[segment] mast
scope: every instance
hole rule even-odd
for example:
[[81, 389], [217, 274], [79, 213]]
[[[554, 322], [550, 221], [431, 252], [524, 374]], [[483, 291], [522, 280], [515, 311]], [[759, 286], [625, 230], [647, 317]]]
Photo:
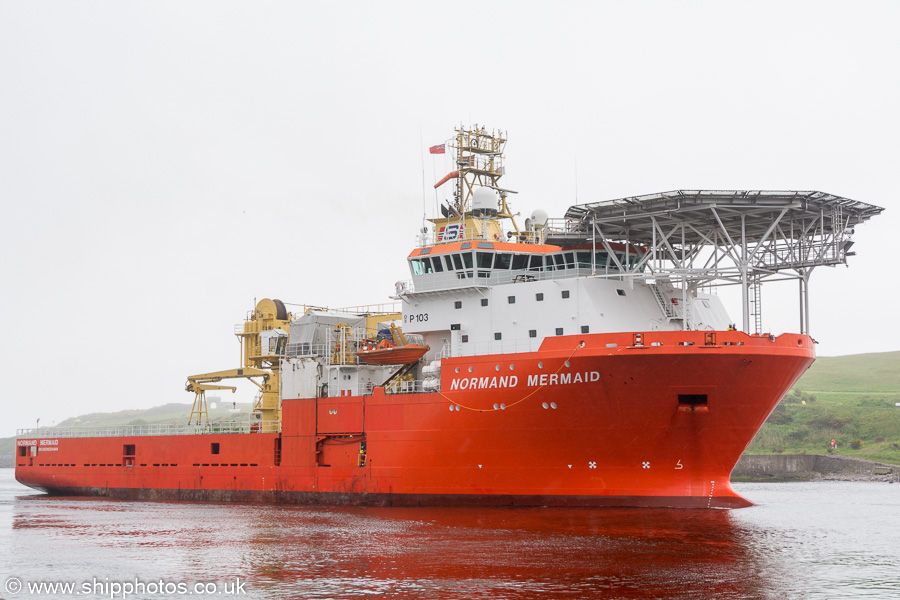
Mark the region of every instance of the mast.
[[[501, 187], [500, 180], [505, 173], [504, 152], [507, 140], [505, 131], [491, 130], [476, 125], [470, 128], [461, 126], [455, 129], [455, 139], [447, 145], [455, 151], [455, 169], [435, 185], [435, 189], [452, 179], [456, 183], [449, 213], [443, 218], [429, 219], [435, 225], [436, 241], [455, 241], [459, 239], [499, 239], [501, 219], [509, 219], [517, 237], [520, 231], [507, 203], [507, 196], [517, 192]], [[497, 207], [488, 209], [478, 200], [480, 189], [493, 190]]]

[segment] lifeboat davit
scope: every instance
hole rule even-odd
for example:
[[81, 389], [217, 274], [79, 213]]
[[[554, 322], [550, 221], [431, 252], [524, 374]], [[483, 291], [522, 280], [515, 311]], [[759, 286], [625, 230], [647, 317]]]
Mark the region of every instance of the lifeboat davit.
[[417, 362], [430, 348], [429, 346], [416, 344], [396, 345], [386, 340], [379, 341], [367, 339], [362, 341], [356, 354], [359, 361], [366, 364], [384, 365], [397, 364], [407, 364]]

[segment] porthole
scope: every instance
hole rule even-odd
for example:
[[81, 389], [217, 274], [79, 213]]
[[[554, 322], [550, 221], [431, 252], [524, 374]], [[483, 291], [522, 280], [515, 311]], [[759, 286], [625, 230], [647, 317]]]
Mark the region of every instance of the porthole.
[[500, 409], [502, 410], [506, 410], [506, 405], [501, 403], [500, 405]]
[[458, 367], [455, 368], [455, 373], [460, 373], [460, 368]]
[[515, 368], [514, 364], [510, 364], [509, 367], [509, 368], [511, 371], [515, 369]]
[[570, 362], [568, 360], [564, 362], [565, 367], [567, 367], [567, 368], [571, 366]]
[[556, 409], [557, 408], [557, 404], [555, 402], [551, 402], [550, 405], [552, 409]]
[[495, 365], [495, 369], [496, 371], [500, 371], [501, 369], [500, 365], [498, 364], [499, 365]]
[[545, 368], [544, 367], [543, 363], [541, 362], [538, 363], [538, 368], [541, 369]]
[[543, 408], [545, 409], [549, 409], [549, 404], [547, 402], [543, 402], [542, 405]]
[[495, 403], [493, 406], [494, 411], [495, 410], [499, 410], [499, 404]]
[[472, 368], [474, 367], [470, 366], [468, 368], [468, 372], [471, 373], [472, 373], [474, 369]]

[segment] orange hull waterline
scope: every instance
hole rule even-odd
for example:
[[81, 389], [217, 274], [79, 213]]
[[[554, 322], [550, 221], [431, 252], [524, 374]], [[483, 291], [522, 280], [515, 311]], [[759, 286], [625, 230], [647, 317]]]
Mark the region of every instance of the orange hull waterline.
[[[460, 216], [443, 219], [441, 232], [407, 256], [413, 281], [396, 284], [399, 309], [310, 310], [295, 318], [281, 302], [263, 299], [238, 334], [244, 349], [244, 368], [189, 377], [199, 423], [21, 431], [17, 440], [16, 477], [24, 485], [59, 495], [86, 495], [138, 500], [255, 501], [339, 505], [639, 506], [640, 507], [738, 508], [750, 503], [734, 492], [729, 481], [732, 468], [778, 402], [815, 359], [814, 340], [807, 334], [750, 334], [735, 330], [718, 298], [665, 278], [664, 250], [640, 235], [642, 215], [628, 225], [637, 239], [601, 238], [579, 224], [603, 222], [605, 204], [572, 206], [561, 229], [537, 213], [510, 242], [497, 242], [502, 217], [491, 211], [485, 196], [469, 199], [462, 184], [455, 208]], [[206, 422], [203, 391], [228, 378], [260, 378], [261, 394], [249, 420]], [[496, 132], [458, 129], [456, 158], [489, 179], [482, 187], [496, 195], [505, 138]], [[712, 226], [731, 227], [723, 202], [709, 202], [702, 192], [681, 192], [673, 211], [690, 203], [691, 195], [721, 210]], [[372, 340], [389, 325], [417, 342], [381, 345]], [[628, 204], [614, 205], [615, 218], [598, 229], [608, 236]], [[663, 219], [666, 197], [653, 197], [654, 219]], [[858, 205], [841, 198], [845, 218]], [[470, 167], [461, 167], [459, 176], [468, 187]], [[708, 234], [698, 244], [729, 236]], [[785, 207], [802, 204], [785, 194]]]

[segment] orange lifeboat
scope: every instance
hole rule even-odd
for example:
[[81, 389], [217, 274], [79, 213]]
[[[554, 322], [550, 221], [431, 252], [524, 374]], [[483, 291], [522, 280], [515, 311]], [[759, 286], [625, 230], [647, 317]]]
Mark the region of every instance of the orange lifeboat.
[[367, 339], [360, 342], [356, 355], [359, 361], [366, 364], [382, 365], [399, 364], [407, 364], [417, 362], [431, 347], [417, 344], [396, 345], [387, 340], [376, 341], [376, 340]]

